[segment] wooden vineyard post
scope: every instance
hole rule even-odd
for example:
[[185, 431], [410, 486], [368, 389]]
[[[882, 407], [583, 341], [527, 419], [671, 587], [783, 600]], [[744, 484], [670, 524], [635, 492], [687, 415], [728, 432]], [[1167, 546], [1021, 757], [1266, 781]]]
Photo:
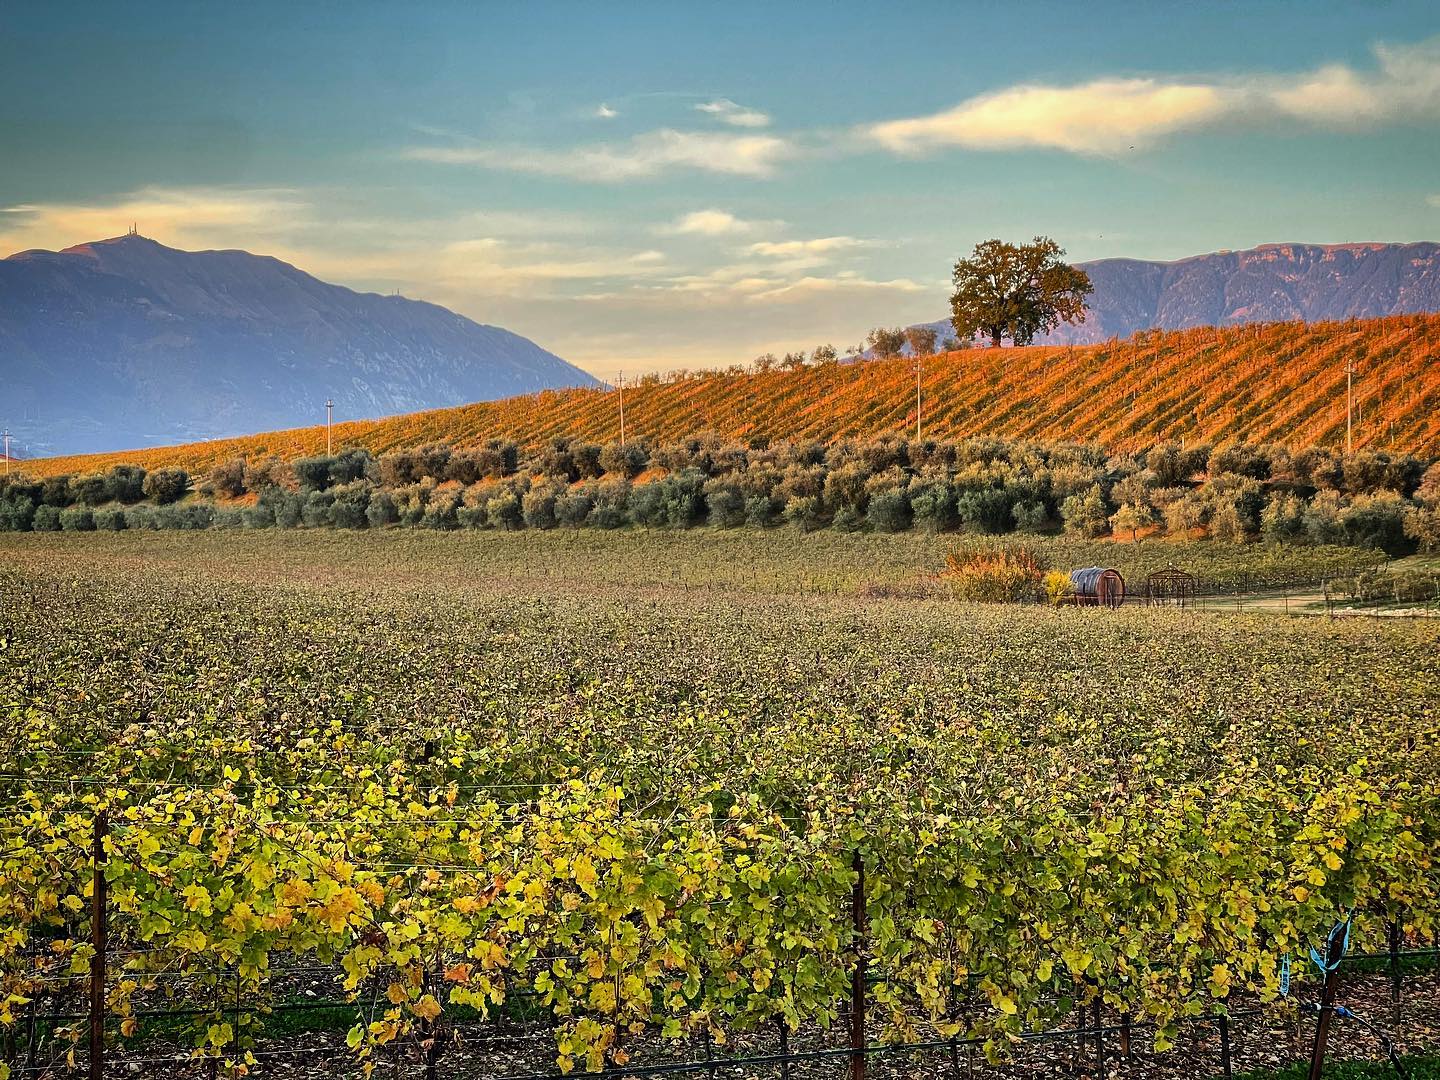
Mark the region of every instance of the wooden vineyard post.
[[1095, 1033], [1097, 1074], [1098, 1080], [1105, 1080], [1105, 1059], [1104, 1032], [1102, 1024], [1101, 998], [1097, 996], [1092, 1005], [1092, 1011]]
[[1402, 975], [1400, 961], [1401, 929], [1398, 917], [1390, 921], [1388, 928], [1388, 943], [1391, 986], [1392, 1023], [1398, 1024], [1400, 1017], [1400, 1007], [1402, 991]]
[[1338, 984], [1340, 962], [1344, 952], [1346, 934], [1332, 931], [1326, 950], [1326, 968], [1322, 991], [1319, 1015], [1308, 1076], [1308, 1080], [1322, 1080], [1324, 1061], [1328, 1045], [1328, 1036], [1334, 1013], [1334, 1000]]
[[1222, 1076], [1227, 1080], [1232, 1080], [1233, 1074], [1230, 1029], [1228, 1011], [1223, 1011], [1219, 1014], [1218, 1023], [1220, 1041]]
[[852, 866], [856, 874], [852, 895], [852, 922], [855, 946], [855, 964], [852, 976], [850, 1020], [850, 1063], [849, 1080], [866, 1080], [865, 1024], [867, 963], [865, 938], [866, 924], [864, 881], [864, 861], [858, 849], [853, 855]]
[[105, 857], [104, 842], [108, 829], [107, 817], [103, 810], [95, 816], [93, 829], [92, 926], [92, 943], [93, 953], [90, 963], [89, 1012], [88, 1019], [89, 1053], [89, 1080], [104, 1080], [104, 1021], [106, 1002], [107, 902], [107, 885], [104, 873]]

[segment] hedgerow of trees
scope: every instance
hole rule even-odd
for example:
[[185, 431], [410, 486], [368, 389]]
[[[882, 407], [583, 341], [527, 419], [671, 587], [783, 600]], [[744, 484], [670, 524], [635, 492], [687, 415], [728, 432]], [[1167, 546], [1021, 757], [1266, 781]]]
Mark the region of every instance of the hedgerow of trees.
[[18, 475], [0, 483], [0, 531], [42, 531], [300, 527], [460, 529], [764, 528], [789, 523], [803, 529], [1041, 534], [1061, 531], [1082, 537], [1209, 536], [1225, 541], [1363, 546], [1395, 553], [1440, 549], [1440, 461], [1367, 449], [1349, 454], [1236, 443], [1214, 448], [1165, 442], [1138, 453], [1111, 455], [1091, 445], [978, 439], [954, 443], [893, 438], [870, 441], [746, 443], [704, 435], [672, 443], [594, 443], [557, 437], [531, 453], [498, 438], [462, 451], [441, 442], [375, 456], [360, 448], [294, 460], [229, 460], [198, 480], [173, 467], [150, 473], [130, 464], [100, 474], [32, 480]]

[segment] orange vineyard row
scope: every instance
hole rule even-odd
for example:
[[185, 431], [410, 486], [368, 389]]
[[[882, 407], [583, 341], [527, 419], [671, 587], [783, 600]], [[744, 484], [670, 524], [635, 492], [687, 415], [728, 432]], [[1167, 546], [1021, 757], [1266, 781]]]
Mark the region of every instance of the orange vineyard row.
[[[1164, 440], [1276, 442], [1294, 446], [1344, 446], [1347, 366], [1353, 364], [1353, 445], [1434, 454], [1440, 450], [1440, 314], [1317, 324], [1288, 323], [1141, 334], [1130, 340], [1088, 346], [966, 350], [925, 358], [921, 368], [923, 434], [926, 438], [959, 439], [979, 435], [1096, 442], [1117, 450]], [[625, 387], [626, 435], [670, 442], [707, 430], [727, 437], [820, 440], [914, 434], [916, 419], [916, 362], [908, 358], [763, 373], [711, 372]], [[619, 395], [614, 388], [553, 391], [498, 401], [335, 425], [335, 445], [364, 447], [376, 453], [440, 440], [467, 447], [498, 436], [532, 447], [559, 435], [606, 443], [619, 438]], [[123, 462], [154, 468], [177, 465], [197, 472], [236, 457], [289, 459], [324, 452], [327, 434], [322, 426], [145, 450], [35, 460], [25, 468], [38, 475], [100, 471]]]

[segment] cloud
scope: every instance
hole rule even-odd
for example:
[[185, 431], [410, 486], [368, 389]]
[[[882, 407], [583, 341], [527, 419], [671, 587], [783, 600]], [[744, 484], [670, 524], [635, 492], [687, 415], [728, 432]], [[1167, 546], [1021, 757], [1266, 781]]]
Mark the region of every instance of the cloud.
[[868, 279], [856, 273], [845, 272], [831, 277], [806, 276], [794, 281], [753, 292], [749, 299], [758, 303], [775, 303], [807, 301], [820, 294], [883, 292], [896, 292], [911, 293], [927, 291], [925, 286], [908, 278], [898, 278], [887, 280]]
[[777, 164], [795, 154], [789, 142], [773, 135], [690, 132], [662, 129], [637, 135], [624, 143], [600, 143], [564, 149], [518, 146], [439, 146], [413, 147], [403, 152], [406, 158], [445, 164], [468, 165], [580, 180], [612, 182], [646, 178], [677, 170], [695, 170], [735, 176], [764, 177], [772, 175]]
[[749, 234], [761, 229], [775, 228], [784, 224], [777, 221], [751, 221], [742, 219], [727, 211], [711, 208], [688, 213], [667, 224], [659, 226], [654, 230], [660, 235], [695, 235], [712, 237]]
[[1102, 80], [1071, 87], [1022, 86], [973, 98], [951, 109], [928, 116], [884, 122], [869, 127], [869, 135], [883, 147], [900, 154], [916, 154], [940, 147], [952, 146], [991, 150], [1030, 147], [1048, 147], [1084, 153], [1103, 153], [1121, 150], [1158, 136], [1215, 119], [1226, 111], [1224, 97], [1216, 88], [1200, 85], [1166, 84], [1150, 79]]
[[763, 256], [777, 258], [787, 258], [803, 256], [825, 255], [845, 250], [868, 246], [870, 242], [862, 239], [840, 235], [813, 239], [782, 241], [764, 241], [751, 244], [749, 249], [752, 253]]
[[733, 126], [751, 128], [767, 127], [770, 123], [770, 117], [764, 112], [739, 105], [730, 99], [722, 98], [694, 105], [696, 110], [713, 116], [725, 123]]
[[1374, 47], [1375, 67], [1368, 72], [1337, 63], [1293, 75], [1254, 75], [1224, 78], [1104, 78], [1069, 86], [1026, 84], [979, 95], [941, 112], [871, 124], [858, 130], [860, 138], [897, 154], [916, 155], [947, 147], [987, 150], [1047, 148], [1086, 154], [1111, 154], [1142, 147], [1167, 135], [1226, 122], [1263, 125], [1298, 121], [1323, 128], [1346, 128], [1440, 117], [1440, 37], [1414, 45]]
[[1434, 194], [1427, 197], [1426, 202], [1430, 207], [1440, 208], [1440, 194]]
[[218, 187], [176, 188], [148, 187], [93, 204], [65, 203], [25, 204], [3, 208], [5, 215], [0, 221], [0, 247], [5, 253], [29, 248], [67, 245], [123, 235], [134, 221], [141, 234], [175, 246], [197, 247], [253, 244], [256, 237], [275, 236], [303, 221], [308, 204], [292, 189], [234, 189]]
[[594, 112], [594, 117], [602, 119], [612, 119], [619, 115], [618, 111], [611, 107], [607, 104], [601, 103]]

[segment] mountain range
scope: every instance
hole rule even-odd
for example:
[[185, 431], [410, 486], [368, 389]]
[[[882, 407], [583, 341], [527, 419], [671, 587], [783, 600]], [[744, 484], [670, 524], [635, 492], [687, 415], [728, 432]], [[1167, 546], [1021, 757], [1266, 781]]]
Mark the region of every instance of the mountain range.
[[[1062, 326], [1036, 344], [1081, 344], [1128, 337], [1139, 330], [1300, 320], [1310, 322], [1440, 311], [1440, 244], [1424, 242], [1407, 244], [1373, 243], [1318, 245], [1291, 243], [1269, 244], [1242, 251], [1222, 251], [1166, 262], [1118, 258], [1075, 264], [1089, 273], [1094, 289], [1084, 323]], [[941, 338], [954, 335], [948, 318], [933, 323]]]
[[594, 378], [522, 336], [471, 320], [437, 305], [330, 285], [278, 259], [236, 250], [184, 252], [133, 234], [54, 251], [30, 250], [0, 260], [0, 418], [16, 437], [11, 447], [27, 455], [108, 451], [314, 424], [325, 419], [325, 400], [333, 400], [337, 421], [443, 407], [555, 388], [597, 385]]

